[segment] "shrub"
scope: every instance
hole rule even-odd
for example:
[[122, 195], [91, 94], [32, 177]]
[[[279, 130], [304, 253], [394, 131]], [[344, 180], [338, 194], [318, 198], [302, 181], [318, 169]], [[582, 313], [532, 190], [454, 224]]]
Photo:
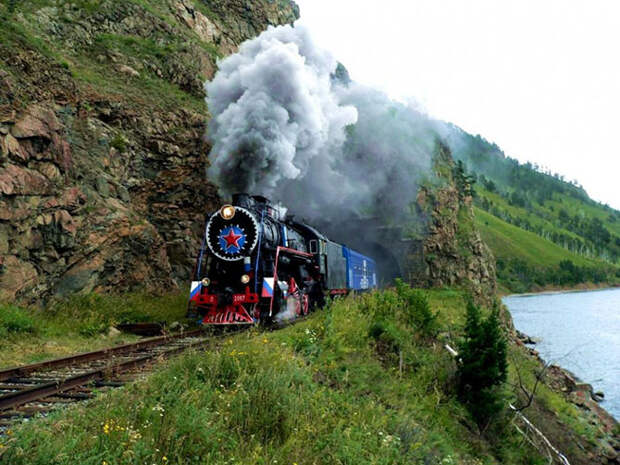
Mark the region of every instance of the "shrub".
[[125, 151], [127, 147], [127, 143], [125, 139], [119, 134], [117, 134], [111, 141], [110, 143], [111, 147], [112, 147], [116, 149], [121, 153]]
[[36, 331], [35, 320], [22, 309], [11, 305], [6, 306], [0, 306], [0, 335], [6, 335], [12, 333], [35, 333]]
[[88, 321], [81, 325], [78, 332], [81, 336], [88, 337], [93, 337], [104, 333], [108, 330], [110, 326], [104, 322]]
[[397, 294], [403, 303], [403, 312], [407, 320], [407, 323], [414, 327], [421, 336], [429, 338], [435, 336], [438, 331], [437, 313], [432, 311], [426, 294], [422, 291], [414, 289], [397, 278], [396, 283]]
[[368, 334], [378, 345], [384, 353], [398, 354], [406, 343], [406, 340], [411, 337], [399, 328], [394, 322], [385, 320], [377, 320], [370, 325]]
[[507, 377], [507, 348], [499, 320], [498, 310], [496, 308], [486, 319], [482, 318], [480, 309], [470, 301], [467, 305], [467, 315], [464, 339], [460, 345], [460, 351], [461, 363], [458, 370], [459, 380], [458, 392], [460, 400], [465, 404], [482, 433], [492, 420], [503, 408], [503, 397], [501, 388]]

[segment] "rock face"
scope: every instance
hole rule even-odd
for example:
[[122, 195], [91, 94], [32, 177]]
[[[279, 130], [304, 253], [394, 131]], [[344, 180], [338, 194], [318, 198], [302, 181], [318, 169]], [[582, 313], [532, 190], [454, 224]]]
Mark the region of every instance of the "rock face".
[[19, 4], [11, 14], [0, 4], [0, 16], [5, 16], [0, 33], [0, 300], [36, 301], [55, 295], [93, 291], [123, 291], [142, 287], [166, 291], [189, 279], [206, 212], [219, 203], [215, 188], [204, 180], [209, 147], [204, 138], [208, 116], [202, 83], [214, 75], [216, 58], [233, 52], [242, 41], [259, 33], [271, 24], [291, 23], [299, 14], [296, 5], [290, 1], [190, 0], [160, 0], [145, 3], [104, 1], [86, 9], [67, 2], [37, 2], [36, 6]]
[[422, 187], [418, 195], [418, 203], [422, 210], [426, 212], [428, 232], [425, 238], [411, 251], [410, 258], [409, 279], [416, 285], [424, 287], [434, 287], [455, 286], [467, 288], [478, 302], [488, 304], [494, 299], [496, 288], [496, 277], [495, 260], [489, 248], [482, 240], [474, 224], [474, 214], [470, 186], [457, 182], [455, 175], [455, 165], [448, 148], [439, 143], [435, 161], [435, 173], [439, 183], [435, 185]]

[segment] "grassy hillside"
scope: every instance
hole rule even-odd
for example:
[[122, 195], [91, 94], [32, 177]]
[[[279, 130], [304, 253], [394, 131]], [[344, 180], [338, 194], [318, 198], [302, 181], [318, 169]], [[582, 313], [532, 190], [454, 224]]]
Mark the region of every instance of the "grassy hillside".
[[493, 251], [497, 261], [498, 280], [504, 291], [523, 292], [542, 289], [546, 287], [569, 287], [587, 283], [598, 285], [617, 283], [620, 279], [619, 268], [605, 261], [576, 254], [536, 234], [509, 223], [476, 207], [476, 225], [485, 241]]
[[476, 207], [476, 224], [488, 245], [499, 254], [496, 258], [503, 260], [521, 259], [535, 266], [545, 267], [558, 265], [563, 260], [569, 259], [580, 265], [595, 265], [596, 260], [585, 258], [564, 249], [558, 245], [531, 232], [510, 224], [495, 216]]
[[[455, 395], [455, 362], [442, 345], [447, 341], [456, 346], [464, 320], [464, 296], [458, 291], [442, 290], [428, 292], [431, 308], [438, 312], [438, 338], [420, 328], [415, 305], [407, 304], [411, 290], [403, 289], [339, 301], [312, 316], [309, 320], [277, 332], [250, 331], [230, 338], [204, 352], [184, 355], [147, 379], [99, 397], [91, 402], [24, 425], [0, 440], [0, 458], [12, 464], [128, 464], [132, 463], [373, 464], [419, 463], [464, 464], [541, 464], [547, 462], [512, 426], [507, 412], [482, 436]], [[575, 464], [590, 463], [587, 454], [606, 434], [559, 394], [542, 385], [533, 406], [525, 412]], [[527, 385], [533, 384], [537, 364], [522, 347], [510, 346], [510, 384], [516, 382], [515, 367], [519, 367]], [[519, 402], [517, 388], [506, 387], [506, 401]]]
[[540, 167], [528, 163], [522, 164], [504, 155], [500, 148], [480, 137], [468, 134], [448, 124], [450, 134], [448, 138], [454, 155], [475, 186], [478, 224], [498, 260], [498, 276], [501, 284], [509, 290], [518, 292], [542, 288], [546, 286], [563, 287], [586, 283], [616, 283], [620, 281], [620, 211], [592, 200], [577, 182], [569, 182], [559, 175], [541, 171]]

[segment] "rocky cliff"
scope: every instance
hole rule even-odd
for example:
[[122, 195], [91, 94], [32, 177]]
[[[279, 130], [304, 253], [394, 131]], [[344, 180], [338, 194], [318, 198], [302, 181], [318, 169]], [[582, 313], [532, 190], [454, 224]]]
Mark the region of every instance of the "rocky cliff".
[[291, 23], [298, 15], [297, 5], [287, 0], [129, 0], [125, 2], [85, 0], [73, 2], [45, 1], [2, 2], [0, 10], [0, 300], [33, 300], [80, 291], [128, 290], [139, 287], [167, 290], [188, 280], [206, 212], [218, 202], [215, 188], [204, 180], [209, 147], [204, 138], [208, 116], [201, 84], [215, 72], [217, 58], [230, 53], [244, 40], [258, 34], [269, 25]]
[[496, 286], [496, 275], [495, 260], [489, 248], [483, 241], [474, 224], [473, 199], [473, 191], [470, 181], [454, 162], [448, 148], [438, 142], [434, 165], [435, 182], [422, 187], [419, 192], [417, 202], [427, 220], [427, 235], [410, 255], [410, 280], [413, 284], [424, 287], [458, 286], [467, 289], [478, 302], [489, 304], [495, 298]]

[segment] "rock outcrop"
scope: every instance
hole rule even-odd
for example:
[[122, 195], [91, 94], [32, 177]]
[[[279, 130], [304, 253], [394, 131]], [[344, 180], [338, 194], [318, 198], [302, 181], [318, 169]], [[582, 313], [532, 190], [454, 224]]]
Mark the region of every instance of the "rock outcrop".
[[85, 8], [53, 0], [16, 6], [13, 12], [0, 5], [0, 191], [0, 300], [36, 301], [55, 295], [93, 291], [122, 291], [140, 288], [168, 290], [189, 279], [206, 212], [219, 202], [215, 187], [206, 182], [205, 169], [210, 148], [204, 138], [209, 113], [204, 102], [203, 82], [215, 73], [217, 57], [232, 53], [242, 41], [260, 33], [266, 26], [293, 22], [299, 14], [296, 5], [290, 1], [193, 0], [160, 0], [149, 3], [102, 1]]
[[496, 286], [496, 277], [495, 260], [489, 248], [483, 241], [474, 224], [473, 200], [470, 186], [459, 183], [455, 176], [455, 164], [447, 147], [438, 142], [435, 164], [436, 183], [422, 187], [418, 194], [418, 204], [425, 215], [427, 223], [427, 235], [410, 255], [410, 260], [415, 266], [410, 266], [409, 279], [416, 285], [426, 287], [437, 287], [454, 286], [466, 288], [478, 302], [489, 304], [495, 298]]

